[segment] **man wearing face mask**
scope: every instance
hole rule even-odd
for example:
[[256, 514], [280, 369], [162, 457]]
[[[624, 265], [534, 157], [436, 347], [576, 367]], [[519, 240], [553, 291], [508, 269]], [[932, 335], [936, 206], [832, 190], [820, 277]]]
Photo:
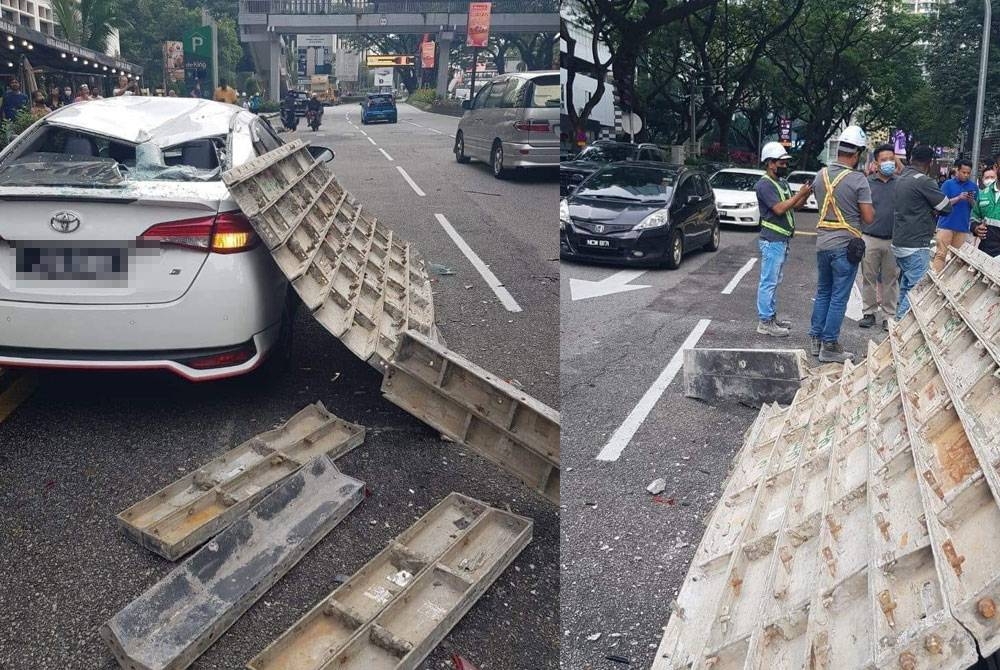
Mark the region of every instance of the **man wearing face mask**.
[[806, 184], [793, 195], [785, 178], [788, 173], [788, 161], [791, 157], [780, 142], [769, 142], [762, 148], [761, 159], [767, 171], [755, 187], [761, 218], [758, 244], [761, 256], [760, 275], [757, 297], [758, 322], [757, 333], [778, 337], [788, 337], [791, 323], [778, 319], [776, 307], [776, 291], [782, 280], [783, 266], [787, 258], [789, 242], [794, 233], [794, 221], [792, 210], [803, 206], [812, 190], [811, 185]]
[[979, 250], [993, 257], [1000, 256], [1000, 193], [997, 182], [997, 172], [991, 169], [983, 173], [983, 188], [979, 192], [976, 202], [973, 207], [971, 217], [976, 224], [973, 229], [980, 241]]
[[[876, 148], [874, 154], [876, 171], [868, 178], [875, 215], [874, 224], [862, 230], [866, 248], [861, 264], [861, 286], [863, 306], [863, 317], [857, 324], [862, 328], [869, 328], [876, 325], [881, 307], [883, 329], [888, 330], [888, 319], [896, 314], [898, 295], [898, 267], [891, 249], [894, 215], [894, 198], [897, 180], [897, 165], [893, 145], [884, 144]], [[878, 299], [878, 284], [881, 280], [881, 305]]]
[[966, 234], [970, 233], [970, 218], [972, 206], [978, 199], [978, 188], [975, 181], [971, 179], [972, 169], [972, 162], [963, 158], [955, 162], [955, 175], [940, 186], [943, 194], [948, 197], [952, 207], [951, 212], [941, 216], [937, 222], [935, 254], [931, 266], [935, 273], [940, 272], [944, 265], [950, 245], [959, 248], [964, 244]]

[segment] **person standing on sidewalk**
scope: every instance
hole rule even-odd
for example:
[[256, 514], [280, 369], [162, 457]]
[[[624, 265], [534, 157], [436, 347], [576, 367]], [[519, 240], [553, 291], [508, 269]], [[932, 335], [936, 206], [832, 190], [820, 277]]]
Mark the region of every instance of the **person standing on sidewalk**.
[[[876, 324], [881, 309], [883, 330], [888, 330], [888, 319], [895, 316], [898, 297], [898, 268], [890, 247], [893, 232], [894, 204], [897, 165], [893, 145], [883, 144], [874, 151], [875, 172], [868, 178], [875, 215], [874, 223], [862, 231], [866, 249], [861, 264], [861, 286], [863, 306], [863, 317], [857, 324], [862, 328], [870, 328]], [[881, 283], [881, 300], [878, 299], [878, 287]]]
[[941, 185], [941, 189], [952, 205], [952, 211], [940, 217], [937, 223], [935, 251], [931, 266], [935, 273], [939, 273], [944, 266], [950, 246], [958, 248], [964, 244], [966, 235], [970, 232], [970, 218], [972, 206], [977, 201], [979, 189], [975, 181], [971, 179], [972, 169], [972, 162], [963, 158], [955, 162], [955, 175]]
[[791, 323], [779, 319], [776, 310], [776, 291], [781, 282], [790, 240], [794, 234], [794, 220], [792, 210], [802, 207], [813, 190], [807, 183], [794, 195], [785, 179], [788, 172], [788, 161], [791, 157], [780, 142], [769, 142], [762, 148], [761, 159], [767, 172], [758, 182], [755, 188], [760, 214], [760, 235], [758, 242], [761, 258], [757, 302], [758, 318], [757, 333], [778, 337], [788, 337]]
[[997, 174], [995, 170], [989, 169], [983, 173], [983, 187], [979, 192], [977, 200], [972, 209], [971, 218], [975, 223], [972, 230], [980, 240], [979, 250], [993, 257], [1000, 256], [1000, 193], [997, 182]]
[[811, 351], [822, 362], [843, 362], [853, 358], [853, 354], [845, 351], [839, 343], [839, 336], [847, 305], [863, 252], [861, 225], [871, 225], [875, 217], [870, 186], [864, 174], [856, 169], [862, 163], [867, 141], [866, 133], [859, 126], [847, 126], [840, 136], [837, 161], [819, 171], [813, 185], [817, 202], [821, 203], [816, 241], [818, 277], [810, 328]]
[[929, 176], [934, 151], [928, 146], [921, 145], [914, 148], [909, 166], [905, 167], [896, 186], [892, 250], [900, 271], [900, 292], [895, 319], [900, 321], [909, 309], [908, 293], [923, 277], [929, 266], [929, 243], [935, 232], [937, 215], [950, 213], [952, 209], [951, 201], [940, 189], [934, 179]]

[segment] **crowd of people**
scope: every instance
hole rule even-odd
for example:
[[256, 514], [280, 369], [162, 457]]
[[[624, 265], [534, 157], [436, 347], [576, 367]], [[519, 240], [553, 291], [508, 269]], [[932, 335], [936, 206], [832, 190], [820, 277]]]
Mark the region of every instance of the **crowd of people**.
[[842, 362], [855, 357], [838, 342], [847, 306], [859, 269], [863, 314], [858, 326], [872, 329], [881, 318], [882, 329], [888, 330], [890, 320], [901, 320], [910, 308], [908, 293], [928, 272], [939, 273], [946, 263], [949, 247], [960, 247], [970, 240], [991, 257], [1000, 255], [1000, 191], [997, 184], [1000, 154], [978, 184], [972, 177], [972, 162], [962, 159], [956, 160], [951, 177], [941, 184], [932, 176], [933, 148], [923, 145], [913, 148], [908, 163], [889, 144], [878, 146], [867, 160], [867, 134], [858, 126], [849, 126], [840, 134], [836, 158], [819, 171], [814, 181], [793, 194], [786, 181], [790, 156], [783, 145], [774, 141], [762, 147], [761, 160], [767, 172], [755, 187], [761, 215], [759, 247], [761, 260], [757, 299], [758, 333], [778, 337], [789, 336], [791, 324], [778, 316], [776, 301], [790, 242], [795, 233], [794, 210], [801, 208], [812, 193], [820, 207], [816, 235], [817, 283], [809, 329], [811, 353], [822, 362]]

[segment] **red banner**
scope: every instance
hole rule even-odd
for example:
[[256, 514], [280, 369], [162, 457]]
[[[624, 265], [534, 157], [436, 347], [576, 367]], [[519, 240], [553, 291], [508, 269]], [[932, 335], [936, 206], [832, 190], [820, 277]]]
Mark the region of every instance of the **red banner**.
[[421, 46], [421, 60], [422, 68], [426, 69], [430, 69], [434, 68], [435, 62], [435, 42], [431, 41], [426, 41]]
[[491, 11], [491, 2], [471, 2], [469, 6], [468, 19], [467, 46], [475, 48], [482, 48], [487, 46], [489, 35]]

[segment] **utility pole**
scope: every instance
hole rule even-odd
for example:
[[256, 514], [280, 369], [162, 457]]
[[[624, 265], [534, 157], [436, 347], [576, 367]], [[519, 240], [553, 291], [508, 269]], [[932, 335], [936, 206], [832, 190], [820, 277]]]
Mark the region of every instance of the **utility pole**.
[[986, 80], [988, 69], [988, 60], [990, 41], [991, 15], [991, 0], [984, 0], [983, 35], [982, 39], [979, 80], [978, 86], [976, 107], [975, 126], [973, 130], [973, 145], [972, 156], [973, 170], [972, 175], [973, 179], [978, 178], [979, 163], [983, 122]]
[[696, 155], [696, 116], [695, 95], [696, 85], [693, 78], [691, 83], [690, 106], [691, 128], [691, 149], [692, 155]]

